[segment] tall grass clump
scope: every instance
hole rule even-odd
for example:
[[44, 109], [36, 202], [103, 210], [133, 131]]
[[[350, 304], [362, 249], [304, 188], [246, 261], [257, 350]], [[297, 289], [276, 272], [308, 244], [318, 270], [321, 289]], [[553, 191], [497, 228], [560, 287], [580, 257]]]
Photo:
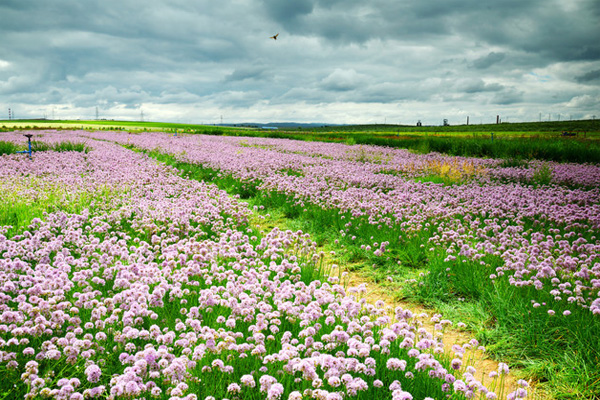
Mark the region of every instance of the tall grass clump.
[[10, 154], [14, 154], [15, 152], [19, 150], [19, 146], [12, 142], [8, 141], [0, 141], [0, 155]]
[[31, 143], [31, 148], [33, 152], [37, 152], [48, 151], [53, 149], [53, 145], [50, 143], [42, 141], [36, 140], [32, 140]]
[[59, 152], [64, 152], [71, 151], [87, 153], [90, 151], [90, 147], [86, 143], [82, 142], [64, 141], [59, 142], [55, 143], [51, 146], [51, 150]]
[[534, 172], [532, 176], [532, 182], [539, 185], [547, 185], [551, 183], [553, 176], [553, 168], [546, 163], [542, 163]]

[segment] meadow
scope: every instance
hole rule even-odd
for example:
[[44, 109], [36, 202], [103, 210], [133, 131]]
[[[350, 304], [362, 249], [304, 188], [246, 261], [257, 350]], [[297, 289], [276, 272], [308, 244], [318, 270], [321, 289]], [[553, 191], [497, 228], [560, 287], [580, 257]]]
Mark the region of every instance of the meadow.
[[[91, 131], [33, 131], [35, 142], [45, 143], [30, 161], [23, 154], [1, 154], [0, 249], [0, 370], [8, 377], [0, 383], [0, 398], [82, 398], [397, 399], [526, 398], [529, 384], [541, 388], [549, 398], [593, 398], [600, 393], [600, 165], [531, 160], [531, 154], [518, 160], [416, 153], [392, 147], [241, 136]], [[429, 315], [365, 301], [365, 287], [349, 288], [344, 270], [359, 270], [397, 297], [431, 307]], [[501, 361], [497, 371], [476, 371], [469, 350], [485, 344], [488, 355]], [[254, 220], [280, 214], [292, 229], [263, 230]], [[470, 331], [475, 338], [465, 343], [449, 343], [444, 334], [456, 328]], [[518, 368], [517, 386], [507, 389], [504, 383], [509, 366]], [[23, 145], [21, 134], [7, 132], [0, 141]]]

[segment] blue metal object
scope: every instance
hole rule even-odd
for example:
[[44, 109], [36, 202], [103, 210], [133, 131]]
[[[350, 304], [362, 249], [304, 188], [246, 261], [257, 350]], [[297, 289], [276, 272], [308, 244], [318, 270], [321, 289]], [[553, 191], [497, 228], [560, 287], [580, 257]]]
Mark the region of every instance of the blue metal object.
[[27, 153], [29, 154], [29, 158], [31, 161], [32, 157], [32, 153], [31, 138], [34, 135], [30, 134], [24, 134], [24, 136], [28, 138], [28, 150], [22, 151], [18, 151], [15, 153]]

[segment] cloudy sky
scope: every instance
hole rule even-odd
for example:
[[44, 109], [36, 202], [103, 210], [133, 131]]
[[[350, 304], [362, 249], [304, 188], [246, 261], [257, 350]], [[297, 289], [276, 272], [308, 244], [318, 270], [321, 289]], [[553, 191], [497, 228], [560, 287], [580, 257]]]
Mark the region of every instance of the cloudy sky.
[[[452, 124], [473, 123], [494, 123], [497, 115], [509, 122], [600, 117], [600, 0], [151, 0], [0, 0], [0, 119], [7, 119], [9, 107], [17, 118], [96, 118], [96, 108], [100, 118], [167, 121], [190, 123], [286, 122], [364, 123], [441, 124], [444, 117]], [[277, 40], [268, 38], [279, 32]]]

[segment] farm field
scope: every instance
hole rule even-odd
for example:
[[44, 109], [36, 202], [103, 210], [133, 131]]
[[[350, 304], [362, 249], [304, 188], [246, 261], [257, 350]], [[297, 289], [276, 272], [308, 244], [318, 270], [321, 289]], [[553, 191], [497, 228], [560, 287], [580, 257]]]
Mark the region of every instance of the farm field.
[[[547, 398], [598, 398], [600, 391], [600, 172], [599, 164], [421, 154], [388, 147], [242, 136], [192, 135], [152, 132], [81, 131], [32, 131], [38, 149], [30, 161], [25, 154], [0, 154], [0, 370], [7, 378], [0, 383], [0, 398], [91, 398], [366, 399], [525, 398], [533, 385]], [[393, 296], [432, 308], [428, 315], [366, 302], [365, 287], [349, 288], [344, 270], [359, 269]], [[476, 371], [468, 351], [481, 345], [500, 363], [497, 371]], [[293, 229], [265, 230], [254, 221], [279, 213]], [[443, 340], [453, 328], [473, 333], [473, 341], [453, 345]], [[24, 144], [22, 133], [0, 132], [0, 142]], [[508, 368], [518, 370], [512, 388], [505, 385]]]

